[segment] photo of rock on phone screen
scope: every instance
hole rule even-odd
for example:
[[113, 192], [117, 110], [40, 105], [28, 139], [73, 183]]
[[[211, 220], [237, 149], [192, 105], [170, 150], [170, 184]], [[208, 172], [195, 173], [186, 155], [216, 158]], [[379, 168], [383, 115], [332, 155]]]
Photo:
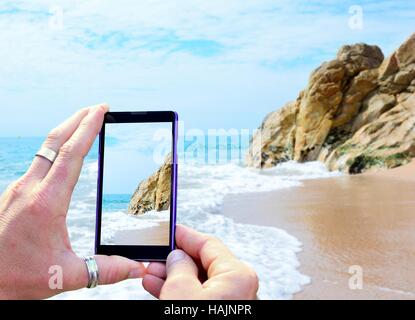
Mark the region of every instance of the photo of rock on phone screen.
[[125, 123], [119, 124], [115, 123], [106, 125], [103, 182], [102, 221], [101, 226], [101, 245], [144, 246], [169, 246], [170, 207], [171, 187], [172, 122], [166, 123]]

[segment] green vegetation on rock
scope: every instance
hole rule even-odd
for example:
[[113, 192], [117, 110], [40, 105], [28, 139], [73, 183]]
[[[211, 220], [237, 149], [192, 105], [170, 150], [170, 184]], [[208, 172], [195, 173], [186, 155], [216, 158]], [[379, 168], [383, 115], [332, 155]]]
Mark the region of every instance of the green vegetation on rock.
[[308, 85], [298, 96], [296, 100], [287, 104], [282, 108], [269, 114], [252, 140], [246, 162], [248, 166], [263, 168], [271, 167], [285, 161], [292, 160], [302, 162], [319, 160], [325, 163], [329, 170], [338, 170], [348, 173], [359, 173], [375, 168], [393, 168], [410, 162], [415, 156], [415, 33], [390, 56], [385, 59], [380, 49], [376, 46], [361, 43], [343, 46], [338, 52], [337, 57], [329, 62], [325, 62], [311, 74]]

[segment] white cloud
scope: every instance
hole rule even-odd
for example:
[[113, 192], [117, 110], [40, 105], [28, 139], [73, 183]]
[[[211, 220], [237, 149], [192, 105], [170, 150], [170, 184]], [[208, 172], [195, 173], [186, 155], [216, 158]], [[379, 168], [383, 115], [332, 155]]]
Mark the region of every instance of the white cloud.
[[[44, 0], [20, 1], [3, 1], [0, 5], [0, 69], [0, 92], [8, 115], [16, 117], [18, 113], [35, 118], [40, 108], [51, 112], [51, 122], [59, 115], [65, 116], [80, 105], [105, 100], [110, 102], [120, 109], [137, 106], [150, 106], [162, 108], [176, 106], [188, 121], [217, 123], [225, 125], [239, 121], [237, 125], [244, 126], [251, 122], [255, 127], [265, 113], [280, 106], [289, 99], [294, 99], [297, 93], [305, 84], [309, 71], [325, 59], [331, 59], [341, 44], [364, 41], [382, 44], [389, 52], [414, 30], [414, 10], [408, 10], [409, 4], [396, 5], [397, 1], [369, 2], [362, 4], [365, 11], [365, 28], [359, 32], [348, 29], [348, 4], [339, 5], [336, 1], [240, 0], [193, 0], [189, 1], [131, 0], [48, 1]], [[208, 40], [220, 44], [224, 49], [210, 57], [201, 57], [190, 50], [171, 50], [190, 40]], [[49, 29], [50, 9], [60, 5], [64, 13], [63, 30]], [[1, 130], [10, 130], [6, 123]], [[116, 44], [124, 39], [122, 46]], [[235, 111], [240, 116], [235, 119]], [[44, 120], [45, 126], [50, 124]]]

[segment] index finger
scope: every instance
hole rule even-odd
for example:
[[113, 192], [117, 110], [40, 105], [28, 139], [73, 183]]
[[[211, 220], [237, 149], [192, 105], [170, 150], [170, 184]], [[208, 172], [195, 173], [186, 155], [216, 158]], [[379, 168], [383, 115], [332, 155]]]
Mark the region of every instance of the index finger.
[[109, 108], [107, 104], [102, 104], [91, 109], [87, 116], [83, 119], [74, 133], [71, 137], [62, 147], [54, 164], [48, 174], [42, 182], [42, 186], [49, 188], [49, 191], [70, 196], [71, 195], [80, 175], [84, 159], [91, 148], [102, 126], [105, 114]]
[[[82, 120], [89, 112], [89, 108], [84, 108], [77, 112], [77, 113], [50, 132], [46, 140], [43, 144], [43, 146], [56, 152], [58, 152], [63, 145], [73, 134], [79, 125]], [[28, 171], [28, 175], [32, 176], [41, 180], [46, 176], [52, 166], [51, 162], [41, 157], [36, 157], [33, 161], [31, 166]]]

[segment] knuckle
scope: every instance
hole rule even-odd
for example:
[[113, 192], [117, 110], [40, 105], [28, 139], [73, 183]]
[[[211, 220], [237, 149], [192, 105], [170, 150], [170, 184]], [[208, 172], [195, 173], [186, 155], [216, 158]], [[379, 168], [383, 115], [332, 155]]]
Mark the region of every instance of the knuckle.
[[61, 129], [59, 127], [55, 127], [57, 128], [52, 129], [49, 133], [46, 139], [46, 142], [50, 144], [56, 143], [56, 141], [58, 141], [61, 135]]
[[85, 149], [82, 142], [81, 141], [77, 142], [72, 141], [68, 141], [61, 148], [59, 153], [61, 157], [67, 160], [76, 158], [77, 160], [86, 158], [87, 153], [88, 152], [83, 149]]
[[21, 176], [19, 180], [19, 184], [23, 187], [25, 187], [33, 184], [33, 182], [34, 182], [32, 173], [29, 171], [27, 171]]
[[11, 184], [8, 191], [9, 195], [12, 199], [15, 199], [21, 197], [24, 193], [25, 186], [26, 184], [24, 179], [19, 179]]
[[90, 122], [88, 118], [84, 118], [81, 122], [79, 126], [80, 129], [85, 130], [83, 129], [88, 129], [89, 125], [90, 127]]
[[224, 248], [228, 249], [227, 248], [222, 240], [221, 240], [215, 236], [210, 235], [206, 235], [206, 237], [203, 245], [201, 249], [202, 250], [207, 248], [213, 250], [221, 249], [218, 252], [223, 250]]
[[107, 267], [106, 272], [103, 274], [101, 280], [100, 278], [100, 283], [105, 285], [108, 284], [112, 284], [125, 279], [126, 277], [127, 279], [127, 275], [125, 272], [124, 273], [122, 268], [115, 264], [116, 265], [111, 265]]
[[59, 152], [60, 156], [64, 158], [69, 158], [73, 157], [75, 149], [74, 144], [71, 142], [66, 142], [61, 148]]
[[68, 177], [69, 175], [69, 170], [67, 166], [65, 161], [60, 161], [55, 163], [55, 171], [53, 176], [53, 180], [55, 181], [48, 181], [51, 182], [64, 183]]
[[205, 244], [207, 246], [214, 245], [219, 244], [217, 245], [222, 245], [223, 243], [220, 239], [214, 236], [210, 235], [206, 235], [206, 239]]
[[33, 214], [42, 214], [48, 212], [49, 208], [48, 203], [48, 196], [47, 192], [43, 190], [38, 190], [40, 191], [35, 192], [28, 202], [26, 206], [28, 211]]

